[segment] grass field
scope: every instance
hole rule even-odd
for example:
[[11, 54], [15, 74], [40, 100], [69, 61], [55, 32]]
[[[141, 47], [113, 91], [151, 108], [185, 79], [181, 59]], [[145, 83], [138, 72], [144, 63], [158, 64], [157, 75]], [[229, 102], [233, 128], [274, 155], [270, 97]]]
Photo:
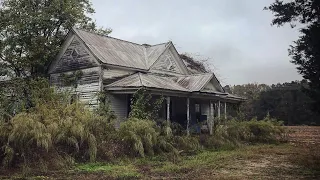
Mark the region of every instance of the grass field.
[[[298, 126], [300, 127], [288, 127], [290, 131], [289, 138], [289, 143], [277, 145], [262, 145], [246, 146], [235, 150], [221, 151], [204, 151], [195, 155], [185, 156], [175, 162], [165, 160], [161, 157], [147, 158], [132, 160], [120, 160], [111, 164], [105, 163], [79, 164], [74, 168], [70, 170], [42, 173], [35, 173], [26, 179], [122, 179], [320, 179], [320, 127]], [[8, 174], [8, 172], [2, 172], [2, 179], [18, 179], [22, 177], [18, 174]]]

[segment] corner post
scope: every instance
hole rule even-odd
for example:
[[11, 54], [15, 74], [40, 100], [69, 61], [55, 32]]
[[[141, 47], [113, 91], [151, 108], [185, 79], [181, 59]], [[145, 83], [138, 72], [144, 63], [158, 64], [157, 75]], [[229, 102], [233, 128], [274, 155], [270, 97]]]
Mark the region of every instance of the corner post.
[[224, 102], [224, 118], [227, 119], [227, 104], [228, 103]]
[[190, 100], [191, 99], [187, 98], [187, 133], [188, 137], [190, 133], [189, 130], [190, 116]]
[[220, 114], [221, 104], [219, 99], [217, 106], [219, 107], [217, 107], [218, 111], [217, 113], [219, 113], [217, 115], [219, 120], [221, 117], [221, 112]]
[[209, 122], [208, 126], [210, 135], [214, 134], [213, 133], [214, 118], [214, 109], [212, 101], [210, 101], [210, 113]]
[[170, 120], [170, 98], [169, 95], [166, 99], [167, 105], [167, 121], [169, 124]]

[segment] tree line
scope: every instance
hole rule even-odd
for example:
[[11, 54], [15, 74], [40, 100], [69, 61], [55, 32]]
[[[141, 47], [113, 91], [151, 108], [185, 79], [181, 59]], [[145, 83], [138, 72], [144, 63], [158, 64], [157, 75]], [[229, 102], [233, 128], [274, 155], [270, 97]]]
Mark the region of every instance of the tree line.
[[255, 117], [258, 119], [262, 119], [269, 114], [273, 118], [283, 121], [287, 125], [319, 125], [319, 120], [320, 116], [315, 112], [311, 110], [314, 102], [304, 91], [308, 88], [308, 83], [305, 79], [301, 81], [296, 81], [274, 84], [270, 85], [254, 83], [241, 85], [228, 86], [224, 87], [227, 92], [234, 94], [247, 98], [247, 101], [241, 104], [239, 110], [238, 116], [244, 119], [251, 119]]

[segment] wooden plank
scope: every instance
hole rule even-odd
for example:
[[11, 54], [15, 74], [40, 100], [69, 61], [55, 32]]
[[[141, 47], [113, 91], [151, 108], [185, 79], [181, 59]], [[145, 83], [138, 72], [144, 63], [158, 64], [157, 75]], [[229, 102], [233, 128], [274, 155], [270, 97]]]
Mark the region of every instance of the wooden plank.
[[228, 103], [224, 102], [224, 118], [227, 119], [227, 104]]
[[217, 105], [218, 113], [217, 115], [218, 117], [219, 120], [221, 116], [220, 109], [221, 111], [221, 105], [220, 101], [218, 101]]
[[191, 99], [187, 98], [187, 134], [188, 136], [190, 132], [189, 131], [190, 116], [190, 100]]
[[170, 122], [170, 99], [169, 95], [166, 99], [167, 105], [167, 117], [166, 117], [168, 122]]

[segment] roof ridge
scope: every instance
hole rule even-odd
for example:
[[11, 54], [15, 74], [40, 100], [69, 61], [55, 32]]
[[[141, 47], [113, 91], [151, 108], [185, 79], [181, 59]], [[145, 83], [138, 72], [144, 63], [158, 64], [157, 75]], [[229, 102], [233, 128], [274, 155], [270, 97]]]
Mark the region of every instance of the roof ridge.
[[194, 74], [180, 75], [176, 77], [184, 77], [195, 76], [206, 75], [210, 75], [210, 76], [214, 73], [196, 73], [198, 74]]
[[78, 28], [73, 28], [76, 30], [84, 31], [84, 32], [92, 34], [99, 36], [113, 39], [129, 43], [136, 45], [138, 45], [144, 47], [142, 44], [140, 44], [129, 41], [117, 38], [106, 35], [99, 34], [94, 32], [91, 32], [87, 30]]
[[152, 45], [151, 44], [151, 48], [152, 46], [156, 46], [165, 44], [169, 44], [170, 42], [171, 41], [168, 42], [160, 43]]

